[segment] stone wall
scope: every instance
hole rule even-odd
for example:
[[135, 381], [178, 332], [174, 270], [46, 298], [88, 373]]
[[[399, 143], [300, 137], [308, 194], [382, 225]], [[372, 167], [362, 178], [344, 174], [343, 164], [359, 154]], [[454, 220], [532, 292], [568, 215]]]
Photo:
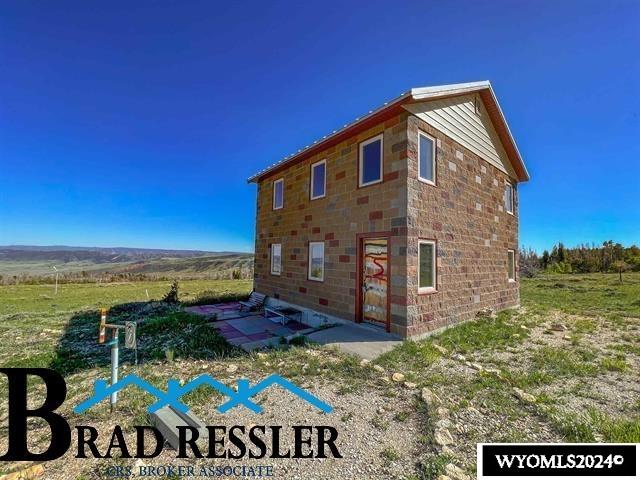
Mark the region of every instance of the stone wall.
[[[255, 289], [261, 293], [351, 321], [355, 320], [357, 281], [357, 234], [371, 232], [391, 232], [391, 269], [392, 331], [399, 334], [406, 328], [406, 241], [407, 113], [403, 113], [280, 172], [275, 172], [258, 183], [255, 259]], [[358, 143], [383, 132], [383, 162], [384, 182], [358, 189]], [[325, 241], [325, 277], [323, 282], [307, 280], [308, 242]], [[310, 201], [310, 165], [322, 159], [327, 159], [327, 171], [326, 197]], [[282, 272], [280, 276], [270, 275], [270, 247], [272, 243], [282, 243]], [[284, 208], [274, 211], [272, 207], [273, 181], [284, 177]]]
[[[498, 310], [519, 305], [517, 191], [514, 187], [514, 215], [505, 212], [503, 196], [506, 174], [414, 116], [405, 112], [279, 172], [272, 173], [258, 183], [255, 259], [255, 290], [273, 297], [347, 320], [355, 320], [357, 281], [357, 234], [372, 232], [390, 232], [391, 270], [390, 294], [391, 304], [391, 332], [404, 337], [415, 337], [444, 326], [472, 318], [483, 308]], [[384, 131], [384, 183], [358, 188], [358, 144]], [[418, 242], [420, 238], [437, 241], [437, 292], [418, 295]], [[418, 182], [418, 129], [437, 139], [436, 186]], [[325, 277], [323, 282], [308, 280], [308, 242], [325, 241]], [[327, 159], [327, 184], [325, 198], [310, 200], [310, 165], [322, 159]], [[270, 247], [272, 243], [282, 243], [282, 274], [278, 276], [270, 274]], [[284, 177], [284, 208], [272, 210], [273, 181]], [[507, 249], [516, 250], [516, 282], [508, 282]]]
[[[517, 188], [514, 188], [514, 215], [505, 212], [503, 196], [507, 175], [416, 117], [412, 115], [408, 120], [408, 197], [407, 336], [417, 336], [438, 328], [472, 318], [480, 309], [489, 308], [497, 310], [519, 305], [519, 287], [517, 253], [518, 249]], [[418, 294], [418, 239], [437, 240], [437, 292]], [[418, 129], [437, 139], [436, 186], [418, 181]], [[508, 280], [507, 249], [516, 250], [516, 282]]]

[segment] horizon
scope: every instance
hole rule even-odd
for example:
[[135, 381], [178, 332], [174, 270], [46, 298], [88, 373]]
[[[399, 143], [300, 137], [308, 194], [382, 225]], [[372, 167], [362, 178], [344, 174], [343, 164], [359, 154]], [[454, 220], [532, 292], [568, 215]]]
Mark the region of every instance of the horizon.
[[[9, 248], [27, 247], [32, 249], [41, 248], [94, 249], [127, 249], [173, 251], [191, 252], [216, 253], [255, 254], [253, 250], [249, 251], [231, 250], [209, 250], [189, 249], [166, 247], [157, 247], [121, 246], [80, 245], [40, 245], [8, 244], [6, 245], [0, 245], [0, 249]], [[589, 248], [601, 248], [604, 242], [599, 243], [587, 242], [583, 242], [576, 244], [569, 244], [559, 241], [548, 246], [538, 250], [524, 244], [520, 244], [518, 248], [521, 250], [527, 250], [532, 249], [535, 253], [539, 255], [546, 251], [550, 252], [555, 247], [561, 244], [568, 249], [576, 249], [583, 246]], [[640, 243], [634, 242], [627, 244], [619, 242], [614, 239], [609, 239], [605, 241], [611, 241], [615, 244], [620, 244], [625, 248], [640, 247]]]
[[[627, 246], [640, 242], [640, 145], [640, 82], [640, 60], [632, 53], [639, 40], [640, 3], [624, 0], [610, 7], [591, 1], [495, 3], [480, 5], [470, 1], [454, 11], [446, 6], [410, 2], [390, 7], [382, 2], [366, 2], [368, 7], [349, 17], [338, 2], [324, 4], [321, 16], [315, 9], [295, 4], [214, 5], [209, 3], [134, 5], [118, 2], [97, 6], [74, 1], [51, 5], [8, 3], [0, 20], [5, 75], [0, 79], [0, 226], [0, 244], [71, 246], [254, 253], [256, 187], [245, 182], [253, 174], [412, 87], [490, 80], [532, 178], [519, 186], [520, 245], [540, 253], [560, 242], [569, 247], [612, 240]], [[450, 36], [452, 23], [460, 35]]]

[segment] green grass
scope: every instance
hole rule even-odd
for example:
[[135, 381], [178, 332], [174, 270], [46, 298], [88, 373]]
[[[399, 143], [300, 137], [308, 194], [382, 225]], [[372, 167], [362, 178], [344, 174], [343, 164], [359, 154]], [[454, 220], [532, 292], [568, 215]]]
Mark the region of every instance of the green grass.
[[483, 318], [448, 329], [436, 337], [438, 343], [451, 351], [462, 353], [475, 352], [484, 350], [499, 349], [520, 344], [528, 335], [528, 331], [521, 328], [520, 323], [510, 323], [513, 312], [509, 311], [504, 311], [499, 313], [495, 319], [489, 318]]
[[592, 407], [588, 408], [584, 413], [579, 414], [575, 413], [563, 414], [551, 406], [544, 414], [551, 421], [559, 432], [570, 442], [583, 442], [588, 443], [596, 441], [596, 434], [600, 435], [605, 442], [618, 443], [640, 443], [640, 415], [633, 418], [620, 418], [614, 419]]
[[617, 355], [615, 358], [609, 357], [602, 359], [601, 364], [604, 369], [609, 371], [620, 372], [625, 372], [630, 368], [625, 359], [624, 356]]
[[614, 419], [593, 409], [588, 412], [595, 429], [602, 434], [607, 442], [624, 443], [636, 443], [640, 442], [640, 416], [633, 418], [622, 418]]
[[[47, 313], [76, 311], [104, 307], [108, 308], [114, 305], [132, 302], [145, 302], [151, 299], [160, 300], [170, 287], [171, 281], [146, 281], [142, 282], [126, 282], [99, 284], [64, 284], [59, 286], [58, 295], [54, 295], [54, 285], [0, 285], [0, 315], [32, 313]], [[221, 296], [227, 294], [248, 294], [252, 288], [252, 282], [248, 280], [186, 280], [180, 282], [180, 300], [186, 302], [193, 301], [204, 292], [212, 292]]]
[[[0, 337], [13, 339], [0, 346], [0, 364], [12, 367], [36, 367], [49, 366], [66, 375], [85, 369], [104, 366], [109, 362], [108, 347], [97, 344], [100, 307], [110, 308], [107, 321], [117, 323], [132, 320], [145, 320], [138, 330], [139, 360], [144, 361], [164, 358], [166, 348], [173, 348], [177, 357], [214, 358], [235, 353], [214, 329], [206, 325], [201, 317], [189, 314], [171, 306], [148, 300], [161, 298], [169, 288], [170, 281], [146, 282], [102, 284], [66, 284], [59, 287], [58, 296], [53, 295], [53, 287], [49, 285], [0, 286]], [[251, 288], [251, 282], [242, 280], [204, 281], [180, 281], [180, 300], [187, 302], [197, 299], [205, 292], [223, 297], [247, 295]], [[134, 357], [131, 350], [121, 349], [121, 361], [131, 363]]]
[[393, 350], [381, 356], [376, 362], [389, 368], [402, 368], [403, 371], [428, 367], [440, 358], [441, 354], [433, 345], [435, 343], [446, 348], [451, 353], [458, 353], [481, 352], [485, 350], [500, 350], [521, 344], [529, 335], [529, 331], [521, 328], [520, 323], [511, 323], [512, 311], [499, 312], [496, 318], [482, 318], [447, 329], [440, 333], [421, 341], [410, 341], [404, 342]]
[[613, 274], [553, 275], [543, 275], [530, 279], [523, 279], [521, 283], [521, 296], [523, 304], [533, 304], [540, 308], [561, 310], [565, 312], [584, 315], [609, 314], [622, 314], [626, 316], [640, 318], [640, 312], [640, 273], [625, 273], [623, 277], [623, 284], [619, 282], [618, 276]]

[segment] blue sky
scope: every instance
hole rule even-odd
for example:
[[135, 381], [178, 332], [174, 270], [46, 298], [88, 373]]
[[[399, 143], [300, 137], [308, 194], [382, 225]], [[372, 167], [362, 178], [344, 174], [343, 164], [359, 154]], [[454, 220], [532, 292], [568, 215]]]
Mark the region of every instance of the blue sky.
[[520, 186], [521, 243], [541, 250], [560, 240], [569, 245], [613, 239], [626, 244], [640, 241], [640, 28], [640, 3], [636, 1], [432, 2], [289, 2], [29, 2], [3, 1], [0, 35], [0, 244], [57, 244], [251, 251], [254, 233], [255, 185], [246, 185], [246, 177], [413, 86], [491, 79], [531, 175], [531, 182]]

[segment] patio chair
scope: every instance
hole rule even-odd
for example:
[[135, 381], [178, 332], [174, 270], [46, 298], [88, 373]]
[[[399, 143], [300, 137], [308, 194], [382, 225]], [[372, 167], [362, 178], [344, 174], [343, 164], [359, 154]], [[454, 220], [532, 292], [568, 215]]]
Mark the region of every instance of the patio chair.
[[240, 311], [246, 310], [249, 311], [262, 309], [266, 300], [266, 295], [258, 293], [253, 291], [250, 295], [247, 301], [240, 301]]

